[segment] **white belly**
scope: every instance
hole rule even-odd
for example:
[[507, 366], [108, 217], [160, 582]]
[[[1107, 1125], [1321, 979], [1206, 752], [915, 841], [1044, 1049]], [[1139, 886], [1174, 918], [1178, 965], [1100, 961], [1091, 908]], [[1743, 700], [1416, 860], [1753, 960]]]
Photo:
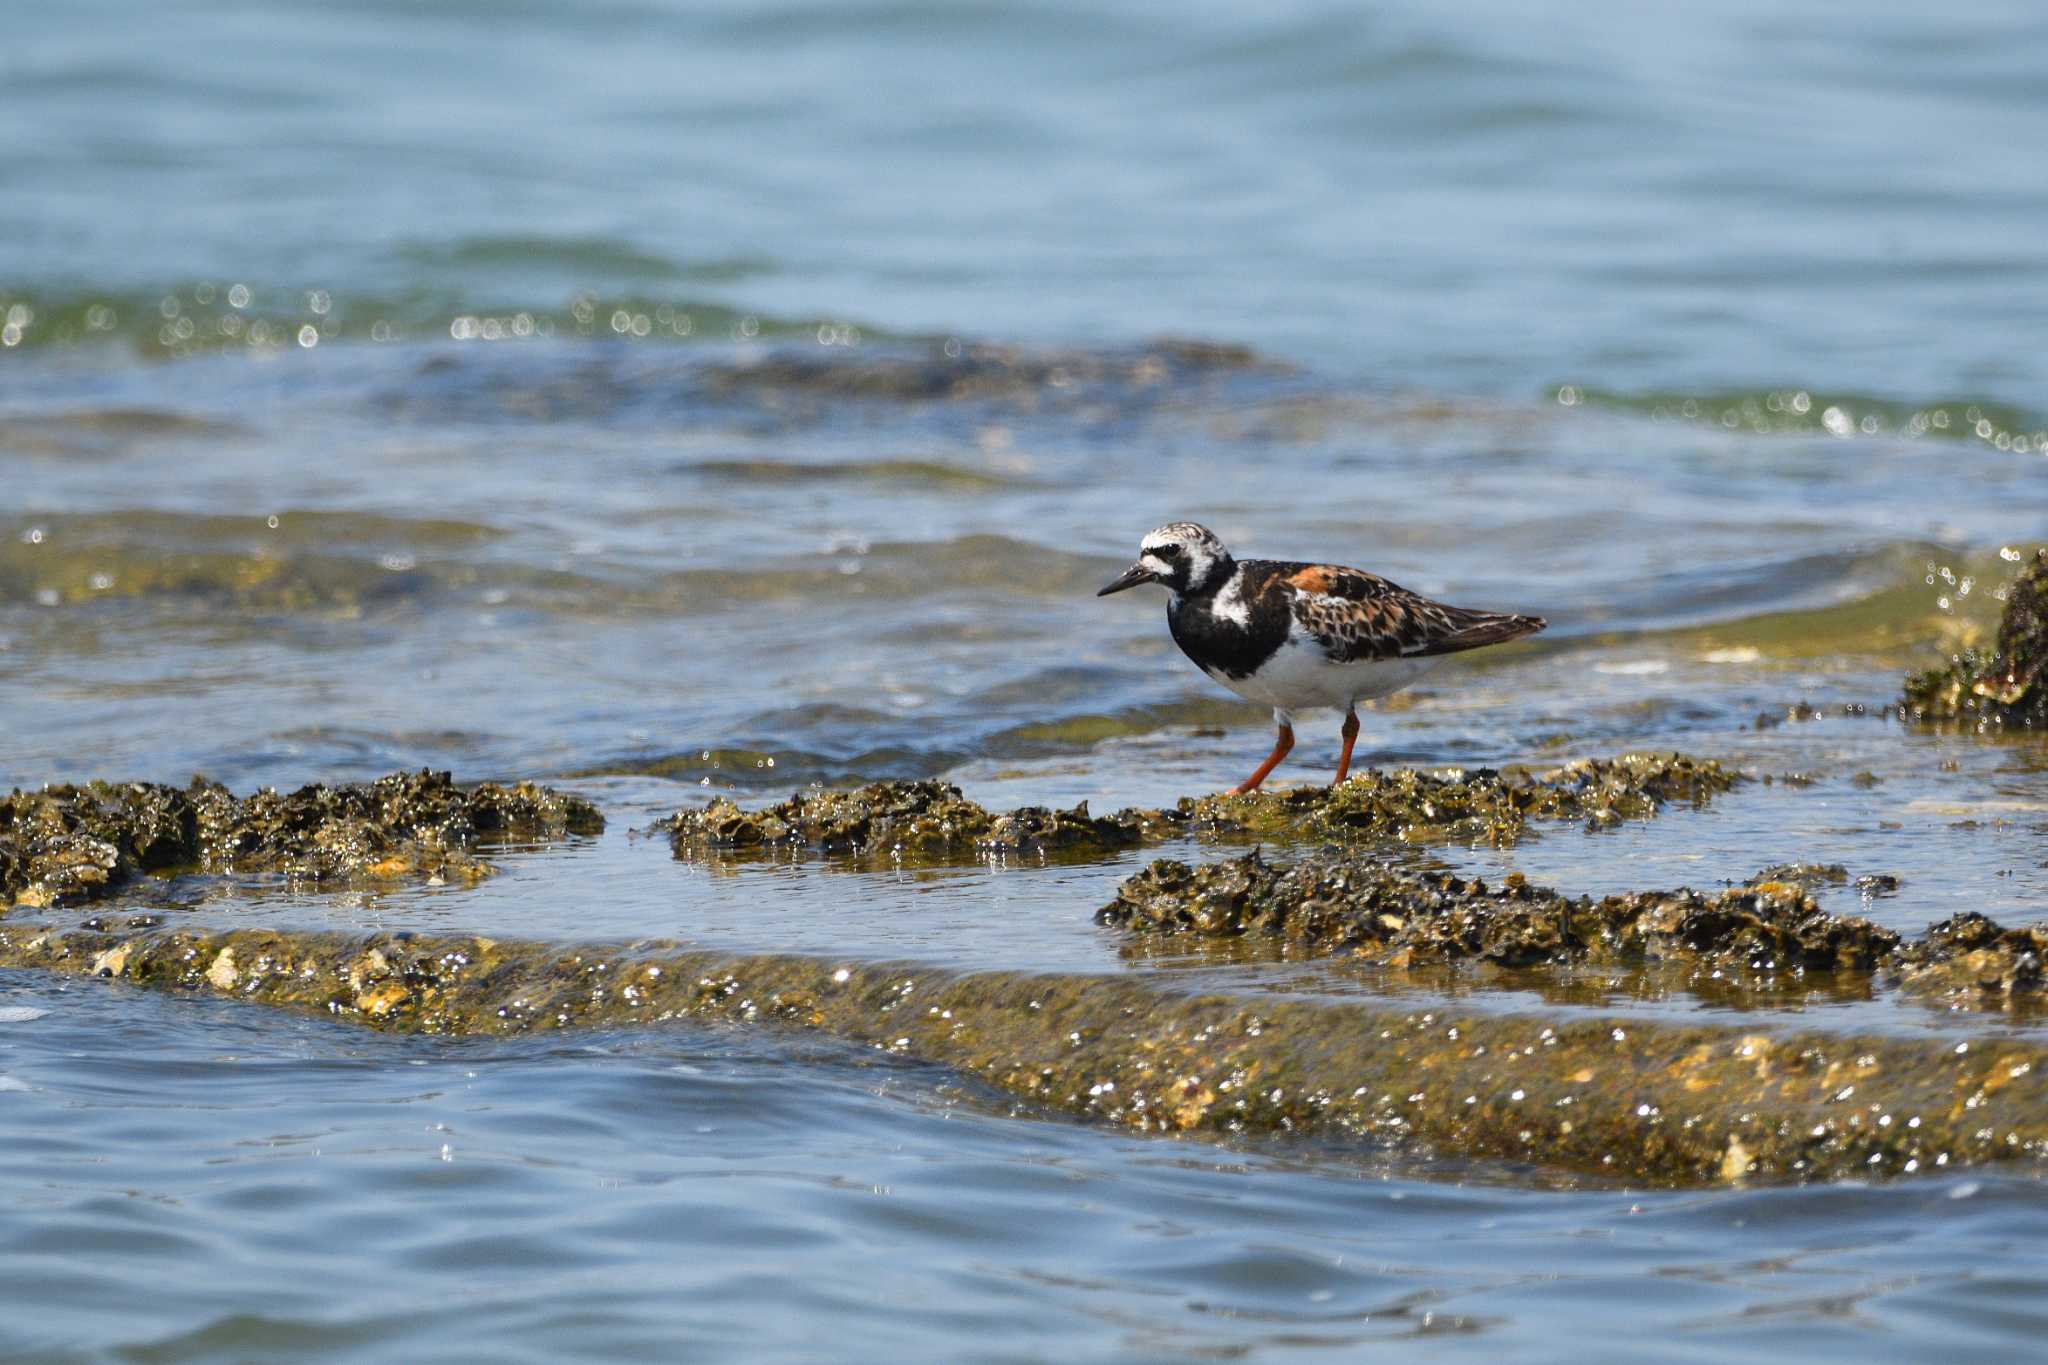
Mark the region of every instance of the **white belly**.
[[1244, 699], [1283, 711], [1318, 708], [1350, 709], [1356, 702], [1389, 695], [1411, 685], [1441, 661], [1439, 657], [1428, 657], [1346, 663], [1332, 662], [1314, 642], [1288, 643], [1279, 650], [1257, 674], [1241, 680], [1210, 672], [1211, 677]]

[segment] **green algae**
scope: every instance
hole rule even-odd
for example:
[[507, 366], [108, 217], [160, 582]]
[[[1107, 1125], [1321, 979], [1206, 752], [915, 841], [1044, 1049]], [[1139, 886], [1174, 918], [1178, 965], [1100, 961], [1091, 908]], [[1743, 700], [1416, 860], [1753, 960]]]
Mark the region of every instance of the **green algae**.
[[1914, 720], [1968, 725], [1979, 731], [2048, 727], [2048, 547], [2039, 549], [2004, 591], [2005, 603], [1993, 649], [1967, 648], [1953, 654], [1947, 665], [1908, 676], [1901, 709]]
[[47, 606], [137, 598], [181, 598], [265, 613], [354, 612], [416, 596], [428, 585], [430, 576], [416, 569], [390, 570], [373, 561], [319, 554], [282, 555], [259, 551], [192, 550], [155, 553], [124, 546], [62, 545], [33, 549], [0, 542], [0, 604], [32, 602]]
[[1505, 846], [1518, 842], [1532, 819], [1578, 821], [1593, 829], [1650, 817], [1669, 804], [1701, 805], [1741, 780], [1717, 762], [1684, 756], [1631, 753], [1612, 758], [1583, 760], [1539, 773], [1525, 768], [1429, 771], [1403, 769], [1361, 772], [1340, 786], [1212, 796], [1181, 803], [1180, 810], [1195, 827], [1293, 839], [1342, 840], [1389, 836], [1413, 843], [1451, 842]]
[[678, 1019], [807, 1028], [954, 1068], [1033, 1105], [1147, 1132], [1226, 1138], [1277, 1134], [1420, 1147], [1442, 1155], [1493, 1157], [1664, 1185], [1891, 1176], [1984, 1162], [2041, 1162], [2048, 1154], [2048, 1048], [2026, 1040], [1837, 1035], [1622, 1018], [1543, 1019], [1358, 1003], [1168, 993], [1131, 978], [942, 973], [900, 964], [842, 964], [801, 957], [688, 953], [662, 947], [565, 949], [471, 937], [233, 931], [228, 933], [55, 931], [0, 924], [0, 964], [106, 977], [162, 989], [195, 990], [349, 1018], [382, 1029], [448, 1034], [505, 1035], [583, 1026], [645, 1026]]
[[1870, 972], [1898, 947], [1898, 935], [1859, 917], [1829, 915], [1796, 883], [1766, 880], [1712, 894], [1683, 889], [1574, 900], [1512, 873], [1497, 886], [1445, 872], [1419, 872], [1356, 854], [1323, 853], [1283, 870], [1256, 853], [1199, 868], [1162, 859], [1122, 883], [1115, 900], [1097, 912], [1098, 922], [1141, 934], [1284, 938], [1309, 953], [1347, 954], [1398, 968], [1473, 961], [1513, 968], [1584, 961], [1617, 965], [1676, 959], [1725, 974], [1761, 976], [1812, 971]]
[[1282, 368], [1244, 347], [1168, 338], [1128, 352], [1054, 351], [952, 341], [921, 351], [836, 355], [807, 350], [781, 350], [736, 363], [708, 365], [701, 380], [714, 394], [759, 393], [826, 399], [861, 399], [906, 402], [998, 401], [1027, 408], [1051, 396], [1112, 391], [1127, 393], [1188, 383], [1212, 374]]
[[474, 882], [493, 870], [475, 851], [479, 845], [515, 839], [556, 838], [602, 830], [603, 818], [587, 800], [528, 783], [457, 788], [447, 772], [396, 773], [366, 784], [309, 785], [287, 795], [265, 789], [243, 799], [201, 778], [184, 788], [145, 783], [56, 786], [0, 798], [0, 902], [35, 907], [96, 898], [145, 874], [184, 871], [278, 874], [306, 881], [423, 876]]

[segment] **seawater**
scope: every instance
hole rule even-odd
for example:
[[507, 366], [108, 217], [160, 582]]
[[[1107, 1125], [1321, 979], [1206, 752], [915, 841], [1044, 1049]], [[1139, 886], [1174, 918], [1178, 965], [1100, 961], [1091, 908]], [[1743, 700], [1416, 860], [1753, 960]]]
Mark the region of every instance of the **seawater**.
[[831, 1358], [893, 1352], [914, 1358], [1115, 1359], [1422, 1349], [1451, 1359], [1584, 1354], [1710, 1358], [1785, 1351], [1879, 1358], [2005, 1358], [2044, 1322], [2030, 1248], [2048, 1213], [2037, 1181], [1972, 1174], [1887, 1186], [1689, 1193], [1547, 1187], [1514, 1170], [1438, 1166], [1380, 1153], [1236, 1150], [1107, 1134], [1026, 1113], [917, 1065], [798, 1040], [699, 1032], [496, 1041], [390, 1039], [322, 1020], [280, 1019], [225, 1003], [14, 980], [0, 1037], [9, 1235], [0, 1256], [14, 1307], [0, 1340], [12, 1356], [37, 1359], [496, 1358]]
[[[1901, 673], [1984, 628], [2047, 503], [2044, 189], [2025, 157], [2048, 133], [2048, 29], [2026, 5], [1444, 7], [924, 5], [214, 3], [166, 10], [99, 2], [45, 8], [0, 23], [0, 520], [0, 783], [209, 775], [244, 790], [428, 766], [571, 785], [607, 807], [602, 840], [511, 855], [483, 887], [324, 892], [244, 882], [166, 889], [164, 909], [198, 921], [641, 939], [1061, 971], [1150, 971], [1089, 917], [1141, 861], [855, 873], [820, 864], [684, 867], [635, 830], [718, 791], [753, 802], [816, 783], [943, 775], [989, 806], [1158, 803], [1237, 780], [1265, 750], [1264, 717], [1212, 690], [1172, 652], [1155, 601], [1092, 598], [1155, 522], [1198, 516], [1245, 553], [1344, 559], [1450, 600], [1551, 616], [1540, 650], [1448, 670], [1367, 718], [1363, 762], [1477, 766], [1665, 747], [1721, 758], [1774, 781], [1618, 832], [1551, 829], [1514, 850], [1443, 850], [1451, 865], [1589, 892], [1726, 881], [1803, 856], [1901, 877], [1895, 897], [1829, 889], [1827, 904], [1910, 931], [1962, 910], [2040, 918], [2048, 763], [2039, 743], [1920, 731], [1883, 714]], [[2040, 1334], [2041, 1189], [1986, 1171], [1891, 1185], [1669, 1193], [1399, 1152], [1140, 1140], [1036, 1114], [917, 1064], [787, 1035], [689, 1030], [506, 1041], [389, 1038], [328, 1021], [14, 974], [0, 984], [0, 1350], [33, 1359], [672, 1356], [999, 1358], [1351, 1354], [1386, 1342], [1461, 1354], [2011, 1358]], [[1759, 1021], [1923, 1028], [1995, 1026], [1839, 1003], [1788, 1004]], [[1311, 781], [1335, 762], [1332, 723], [1280, 775]], [[1616, 995], [1601, 1007], [1695, 1013], [1712, 1003]]]

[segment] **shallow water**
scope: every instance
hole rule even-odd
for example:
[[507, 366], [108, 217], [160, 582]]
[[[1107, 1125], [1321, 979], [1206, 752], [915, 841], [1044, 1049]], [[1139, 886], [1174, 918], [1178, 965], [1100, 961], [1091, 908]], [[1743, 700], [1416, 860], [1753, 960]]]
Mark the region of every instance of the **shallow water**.
[[[1824, 8], [1727, 0], [1683, 12], [1184, 7], [528, 4], [515, 9], [212, 2], [171, 14], [89, 2], [18, 17], [0, 48], [0, 80], [28, 116], [0, 127], [0, 786], [98, 777], [292, 786], [421, 766], [568, 785], [605, 806], [603, 837], [511, 853], [483, 886], [347, 889], [188, 879], [134, 897], [197, 923], [454, 930], [1112, 974], [1282, 992], [1457, 991], [1487, 1007], [1724, 1013], [1731, 1003], [1640, 981], [1481, 989], [1297, 964], [1133, 954], [1091, 914], [1149, 858], [1234, 856], [1243, 846], [1194, 841], [1105, 860], [854, 871], [821, 859], [680, 863], [644, 828], [715, 790], [764, 801], [811, 783], [944, 775], [985, 805], [1158, 805], [1241, 778], [1267, 746], [1266, 718], [1206, 685], [1171, 649], [1155, 597], [1092, 598], [1153, 523], [1195, 515], [1246, 553], [1341, 559], [1457, 602], [1548, 614], [1534, 645], [1451, 665], [1366, 718], [1364, 763], [1475, 767], [1669, 748], [1720, 759], [1757, 779], [1707, 805], [1606, 831], [1543, 824], [1515, 848], [1406, 850], [1491, 879], [1515, 871], [1575, 893], [1738, 882], [1768, 864], [1815, 859], [1901, 879], [1895, 896], [1824, 887], [1822, 903], [1908, 932], [1967, 909], [2025, 922], [2048, 906], [2048, 752], [2035, 740], [1921, 731], [1883, 714], [1901, 675], [1984, 627], [2046, 507], [2043, 190], [2012, 153], [2048, 137], [2048, 31], [2027, 6]], [[392, 1039], [244, 1008], [13, 977], [0, 1004], [0, 1255], [42, 1306], [0, 1340], [24, 1355], [500, 1354], [830, 1354], [853, 1321], [865, 1354], [1083, 1356], [1331, 1350], [1423, 1333], [1437, 1352], [1631, 1351], [1652, 1331], [1676, 1354], [2009, 1355], [2037, 1333], [2039, 1185], [1992, 1175], [1890, 1186], [1644, 1196], [1402, 1154], [1155, 1144], [1009, 1111], [946, 1075], [808, 1040], [682, 1031], [510, 1043]], [[1814, 1027], [2035, 1031], [2037, 1023], [1793, 995], [1745, 1012]], [[1314, 717], [1282, 778], [1319, 780], [1336, 760], [1335, 722]]]
[[9, 1314], [0, 1349], [38, 1359], [358, 1358], [400, 1350], [410, 1358], [837, 1356], [847, 1348], [982, 1359], [1338, 1352], [1425, 1339], [1433, 1355], [1478, 1359], [1552, 1351], [1563, 1319], [1581, 1349], [1635, 1353], [1648, 1332], [1675, 1358], [1714, 1358], [1766, 1347], [1896, 1359], [1991, 1357], [2045, 1325], [2029, 1250], [2048, 1227], [2039, 1183], [1991, 1176], [1704, 1195], [1530, 1185], [1526, 1172], [1301, 1148], [1228, 1151], [1203, 1143], [1131, 1139], [1019, 1113], [928, 1068], [818, 1043], [693, 1030], [496, 1042], [396, 1038], [214, 1002], [15, 978], [1, 985], [0, 1100], [6, 1120], [0, 1273], [34, 1312]]

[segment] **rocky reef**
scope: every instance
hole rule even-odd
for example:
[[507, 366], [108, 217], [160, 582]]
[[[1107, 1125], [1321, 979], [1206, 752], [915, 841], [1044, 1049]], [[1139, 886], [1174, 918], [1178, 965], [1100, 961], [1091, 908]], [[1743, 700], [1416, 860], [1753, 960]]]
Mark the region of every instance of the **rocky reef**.
[[1256, 853], [1199, 868], [1162, 859], [1120, 885], [1116, 899], [1097, 913], [1097, 921], [1136, 933], [1276, 937], [1311, 953], [1346, 954], [1399, 968], [1473, 961], [1514, 967], [1582, 961], [1616, 965], [1678, 959], [1726, 973], [1761, 974], [1814, 971], [1872, 971], [1898, 947], [1899, 935], [1859, 917], [1830, 915], [1796, 882], [1766, 880], [1713, 893], [1681, 889], [1575, 900], [1511, 874], [1497, 886], [1447, 873], [1416, 872], [1368, 856], [1324, 852], [1283, 870]]
[[2037, 550], [2007, 588], [1994, 649], [1967, 649], [1953, 655], [1946, 666], [1911, 675], [1904, 684], [1903, 713], [1917, 720], [1968, 724], [1978, 729], [2048, 727], [2048, 546]]
[[1717, 762], [1675, 754], [1630, 753], [1611, 758], [1587, 759], [1542, 772], [1522, 768], [1431, 771], [1406, 769], [1364, 771], [1338, 787], [1312, 787], [1183, 800], [1179, 809], [1196, 827], [1250, 833], [1265, 837], [1340, 841], [1360, 837], [1396, 837], [1410, 843], [1480, 843], [1501, 847], [1517, 842], [1532, 819], [1576, 821], [1594, 829], [1652, 816], [1670, 802], [1699, 806], [1741, 780]]
[[[2010, 929], [1976, 912], [1955, 916], [1909, 938], [1860, 916], [1830, 914], [1814, 901], [1812, 888], [1850, 880], [1839, 864], [1793, 864], [1767, 869], [1744, 885], [1706, 892], [1686, 888], [1574, 899], [1511, 874], [1495, 886], [1447, 872], [1415, 870], [1364, 854], [1328, 849], [1287, 867], [1274, 866], [1259, 852], [1199, 867], [1164, 858], [1124, 881], [1096, 921], [1125, 930], [1140, 944], [1178, 937], [1223, 944], [1262, 943], [1288, 957], [1340, 957], [1398, 970], [1474, 966], [1501, 968], [1675, 968], [1679, 985], [1713, 983], [1704, 994], [1738, 1003], [1746, 991], [1819, 985], [1850, 998], [1866, 998], [1879, 986], [1956, 1008], [2035, 1012], [2048, 1003], [2048, 923]], [[1897, 879], [1879, 875], [1856, 879], [1866, 895], [1884, 895]]]
[[[311, 1010], [385, 1029], [483, 1035], [687, 1019], [804, 1028], [955, 1069], [1028, 1106], [1155, 1132], [1416, 1144], [1446, 1156], [1487, 1157], [1665, 1185], [1908, 1174], [1971, 1163], [2048, 1160], [2048, 1044], [2021, 1033], [1857, 1032], [1735, 1012], [1789, 996], [1866, 1001], [1887, 994], [1946, 1007], [2034, 1012], [2042, 1005], [2048, 925], [2014, 930], [1965, 914], [1911, 938], [1815, 899], [1853, 879], [1847, 867], [1819, 860], [1774, 865], [1742, 885], [1573, 897], [1511, 874], [1493, 884], [1449, 870], [1399, 842], [1511, 842], [1545, 819], [1598, 828], [1710, 799], [1739, 779], [1716, 764], [1678, 756], [1627, 755], [1542, 770], [1364, 774], [1342, 787], [1184, 800], [1168, 811], [987, 810], [944, 782], [883, 782], [844, 792], [807, 791], [754, 811], [720, 797], [659, 825], [679, 858], [805, 850], [855, 862], [1029, 853], [1089, 857], [1180, 836], [1321, 842], [1286, 865], [1264, 847], [1202, 865], [1164, 858], [1125, 880], [1097, 920], [1124, 932], [1133, 954], [1227, 963], [1316, 959], [1317, 980], [1372, 981], [1373, 997], [1209, 989], [1235, 977], [1183, 970], [1113, 974], [958, 972], [888, 962], [688, 950], [668, 943], [565, 946], [478, 936], [179, 929], [171, 913], [97, 914], [75, 927], [26, 912], [0, 921], [0, 963]], [[492, 845], [598, 831], [603, 819], [585, 800], [530, 784], [457, 787], [444, 772], [238, 798], [214, 783], [62, 786], [0, 800], [0, 893], [23, 908], [92, 900], [152, 872], [250, 872], [323, 882], [486, 875]], [[1616, 982], [1637, 976], [1729, 1008], [1691, 1021], [1615, 1012]], [[1476, 999], [1483, 983], [1517, 987], [1516, 1013]]]
[[1921, 937], [1906, 945], [1890, 968], [1892, 976], [1903, 990], [1944, 1000], [1960, 1006], [2009, 1007], [2039, 998], [2043, 985], [2043, 955], [2048, 952], [2048, 924], [2007, 929], [1979, 913], [1967, 913], [1933, 924]]
[[921, 402], [997, 401], [1009, 405], [1032, 405], [1049, 397], [1071, 398], [1181, 386], [1212, 374], [1283, 368], [1242, 347], [1168, 338], [1131, 350], [1101, 352], [1035, 350], [992, 344], [954, 342], [919, 351], [879, 351], [850, 359], [803, 349], [777, 350], [742, 363], [710, 365], [703, 370], [703, 383], [716, 393], [760, 392], [803, 397]]
[[746, 811], [727, 798], [714, 798], [701, 810], [681, 812], [658, 824], [679, 859], [702, 857], [717, 851], [796, 850], [888, 860], [928, 860], [996, 852], [1103, 852], [1133, 846], [1178, 827], [1172, 814], [1127, 809], [1106, 817], [1091, 816], [1085, 802], [1065, 812], [1033, 806], [998, 815], [964, 797], [959, 788], [941, 781], [876, 782], [853, 790], [801, 792], [762, 810]]
[[1064, 811], [1034, 806], [997, 814], [966, 798], [957, 787], [938, 781], [877, 782], [854, 790], [801, 792], [761, 810], [745, 810], [726, 797], [714, 798], [701, 809], [680, 812], [657, 825], [679, 858], [701, 858], [723, 852], [799, 850], [864, 858], [935, 860], [1005, 852], [1099, 854], [1195, 832], [1211, 836], [1337, 842], [1394, 838], [1413, 843], [1511, 844], [1524, 836], [1532, 819], [1578, 821], [1593, 829], [1650, 816], [1669, 803], [1701, 804], [1741, 780], [1718, 763], [1679, 755], [1628, 754], [1613, 758], [1588, 759], [1543, 772], [1525, 770], [1363, 771], [1338, 788], [1316, 786], [1184, 799], [1165, 810], [1126, 809], [1098, 818], [1083, 804]]
[[279, 874], [312, 882], [352, 877], [379, 879], [420, 876], [475, 881], [492, 870], [476, 850], [487, 843], [598, 832], [604, 821], [591, 802], [530, 783], [456, 786], [447, 772], [396, 773], [366, 784], [310, 785], [285, 795], [268, 789], [240, 799], [218, 784], [196, 779], [186, 788], [147, 783], [59, 785], [0, 798], [0, 903], [35, 907], [96, 898], [145, 874], [188, 871]]
[[684, 952], [660, 946], [563, 948], [469, 936], [353, 935], [242, 930], [227, 933], [64, 931], [0, 922], [0, 965], [70, 972], [163, 989], [203, 991], [357, 1020], [380, 1029], [495, 1036], [582, 1026], [638, 1027], [675, 1019], [801, 1027], [951, 1067], [1031, 1106], [1157, 1133], [1287, 1136], [1420, 1145], [1445, 1156], [1488, 1157], [1665, 1185], [1903, 1175], [1982, 1162], [2040, 1162], [2048, 1157], [2048, 1048], [2030, 1039], [1834, 1034], [1808, 1030], [1577, 1014], [1546, 1020], [1452, 1007], [1174, 993], [1135, 977], [940, 972], [897, 964]]

